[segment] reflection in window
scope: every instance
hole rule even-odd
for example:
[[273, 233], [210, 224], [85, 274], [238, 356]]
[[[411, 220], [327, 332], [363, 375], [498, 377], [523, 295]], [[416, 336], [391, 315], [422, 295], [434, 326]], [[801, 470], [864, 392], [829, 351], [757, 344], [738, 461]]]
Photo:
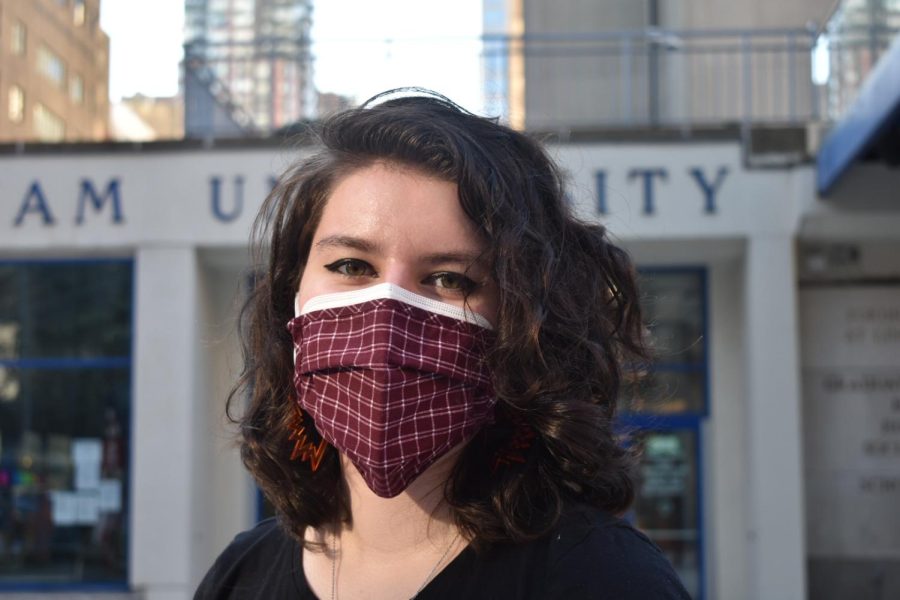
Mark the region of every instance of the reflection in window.
[[74, 25], [78, 26], [82, 26], [85, 22], [86, 18], [86, 9], [84, 0], [75, 0], [73, 8], [73, 21]]
[[643, 272], [640, 283], [643, 297], [642, 308], [649, 327], [657, 362], [665, 364], [702, 364], [706, 359], [703, 341], [705, 312], [704, 307], [704, 286], [702, 270]]
[[641, 307], [648, 329], [652, 360], [650, 365], [638, 365], [626, 378], [624, 387], [620, 405], [621, 411], [672, 414], [683, 413], [706, 414], [707, 351], [705, 335], [706, 320], [705, 295], [705, 273], [697, 268], [684, 270], [641, 271], [640, 286], [642, 297]]
[[674, 566], [692, 597], [698, 597], [700, 586], [699, 572], [700, 558], [700, 545], [698, 519], [698, 493], [696, 447], [696, 432], [683, 430], [645, 432], [637, 436], [636, 442], [641, 452], [641, 462], [637, 480], [638, 496], [634, 508], [635, 524], [649, 536], [663, 551]]
[[59, 87], [65, 89], [66, 68], [63, 60], [52, 50], [46, 46], [42, 45], [38, 51], [37, 61], [38, 69], [42, 74]]
[[9, 87], [8, 100], [8, 117], [11, 122], [18, 123], [22, 122], [24, 118], [25, 104], [25, 97], [23, 89], [15, 84]]
[[637, 480], [637, 494], [632, 516], [635, 522], [664, 552], [680, 575], [692, 597], [701, 598], [703, 585], [703, 545], [699, 496], [699, 439], [700, 425], [707, 412], [708, 363], [706, 337], [705, 271], [701, 269], [641, 270], [642, 309], [648, 326], [653, 361], [646, 365], [636, 365], [626, 376], [620, 407], [622, 424], [631, 434], [629, 441], [639, 451], [640, 465]]
[[24, 55], [26, 51], [27, 34], [25, 25], [20, 22], [13, 23], [10, 42], [10, 49], [13, 55], [20, 56]]
[[35, 133], [40, 140], [49, 142], [62, 141], [65, 136], [65, 122], [58, 116], [43, 105], [37, 102], [34, 107], [33, 116]]
[[113, 583], [125, 585], [126, 573], [130, 383], [131, 262], [117, 261], [97, 263], [0, 263], [0, 584], [46, 584]]
[[706, 396], [706, 373], [702, 368], [692, 369], [668, 368], [664, 365], [658, 365], [653, 368], [637, 373], [629, 374], [626, 378], [627, 395], [623, 395], [620, 410], [624, 411], [673, 415], [688, 413], [700, 414], [704, 411]]
[[16, 332], [10, 346], [11, 354], [2, 354], [4, 345], [0, 341], [0, 358], [50, 358], [117, 357], [130, 355], [131, 323], [130, 278], [128, 264], [111, 261], [96, 263], [29, 263], [25, 265], [0, 265], [0, 327], [10, 327]]

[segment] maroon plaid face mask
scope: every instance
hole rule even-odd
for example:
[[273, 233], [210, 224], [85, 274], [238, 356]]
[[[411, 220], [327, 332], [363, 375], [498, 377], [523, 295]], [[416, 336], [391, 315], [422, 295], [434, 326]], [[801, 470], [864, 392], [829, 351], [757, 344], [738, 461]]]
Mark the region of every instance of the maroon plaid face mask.
[[470, 311], [423, 297], [391, 284], [380, 284], [359, 290], [323, 295], [309, 300], [288, 325], [295, 347], [295, 385], [301, 407], [311, 415], [320, 434], [353, 462], [370, 488], [381, 497], [395, 497], [433, 463], [493, 419], [494, 396], [484, 356], [495, 336], [486, 319]]

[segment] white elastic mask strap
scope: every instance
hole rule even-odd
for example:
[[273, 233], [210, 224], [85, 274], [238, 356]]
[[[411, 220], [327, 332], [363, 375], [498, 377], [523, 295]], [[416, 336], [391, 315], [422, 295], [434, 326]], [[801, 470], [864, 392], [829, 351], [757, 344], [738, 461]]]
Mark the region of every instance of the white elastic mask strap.
[[308, 300], [301, 308], [299, 304], [299, 295], [295, 300], [295, 316], [301, 315], [320, 310], [343, 307], [381, 299], [394, 299], [427, 311], [476, 325], [489, 330], [493, 328], [489, 321], [484, 317], [470, 310], [413, 293], [399, 286], [389, 283], [384, 283], [346, 292], [342, 292], [319, 295]]

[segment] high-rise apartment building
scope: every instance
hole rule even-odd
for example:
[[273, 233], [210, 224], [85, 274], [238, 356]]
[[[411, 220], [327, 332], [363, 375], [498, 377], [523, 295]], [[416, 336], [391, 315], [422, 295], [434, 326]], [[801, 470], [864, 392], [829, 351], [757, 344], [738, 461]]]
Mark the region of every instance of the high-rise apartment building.
[[25, 141], [66, 141], [103, 140], [108, 137], [108, 113], [109, 39], [99, 26], [100, 0], [0, 0], [0, 142]]
[[188, 136], [273, 130], [301, 119], [315, 116], [315, 94], [312, 79], [313, 68], [310, 52], [312, 0], [186, 0], [185, 51], [186, 132]]
[[499, 117], [519, 129], [524, 128], [524, 54], [521, 50], [521, 43], [514, 40], [521, 37], [524, 32], [524, 24], [521, 0], [484, 0], [483, 7], [484, 62], [483, 67], [484, 89], [484, 111], [486, 115]]

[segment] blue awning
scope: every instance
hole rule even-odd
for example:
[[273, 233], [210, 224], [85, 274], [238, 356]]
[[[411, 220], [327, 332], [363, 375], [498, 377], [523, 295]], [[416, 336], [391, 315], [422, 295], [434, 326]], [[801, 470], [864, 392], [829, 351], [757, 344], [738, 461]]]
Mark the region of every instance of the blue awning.
[[896, 36], [889, 48], [880, 58], [861, 88], [857, 98], [845, 115], [824, 140], [818, 153], [817, 164], [817, 186], [819, 194], [824, 195], [828, 193], [852, 164], [885, 136], [900, 125], [900, 36]]

